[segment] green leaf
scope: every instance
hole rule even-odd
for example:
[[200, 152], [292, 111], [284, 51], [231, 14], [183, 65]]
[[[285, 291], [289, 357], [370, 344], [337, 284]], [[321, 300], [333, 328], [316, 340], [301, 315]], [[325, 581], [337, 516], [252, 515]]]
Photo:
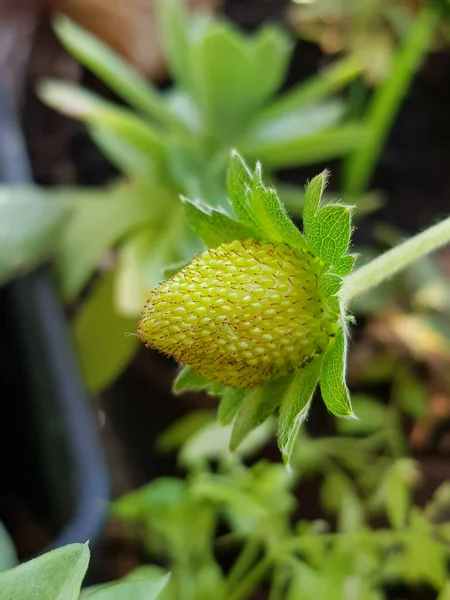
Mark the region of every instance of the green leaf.
[[235, 419], [230, 440], [230, 450], [234, 451], [251, 431], [264, 422], [275, 410], [282, 400], [284, 392], [292, 376], [286, 376], [269, 383], [262, 387], [250, 388], [245, 395], [243, 403]]
[[227, 190], [234, 210], [238, 218], [248, 226], [253, 228], [258, 231], [257, 221], [250, 208], [247, 201], [247, 189], [251, 189], [253, 185], [253, 173], [248, 167], [237, 151], [233, 150], [230, 154], [227, 173]]
[[326, 271], [321, 274], [319, 280], [319, 287], [321, 296], [325, 299], [332, 313], [337, 314], [340, 310], [338, 294], [342, 283], [341, 279], [336, 274]]
[[231, 423], [241, 406], [248, 390], [233, 388], [226, 388], [222, 394], [219, 406], [219, 423], [224, 426]]
[[368, 435], [374, 432], [379, 431], [385, 426], [387, 415], [386, 407], [380, 401], [373, 397], [361, 394], [354, 394], [352, 397], [352, 404], [359, 419], [339, 419], [336, 424], [338, 431], [344, 435]]
[[114, 303], [114, 281], [116, 273], [113, 271], [108, 273], [97, 283], [89, 297], [85, 299], [75, 319], [73, 330], [82, 372], [87, 389], [94, 393], [100, 391], [113, 382], [128, 364], [136, 351], [138, 344], [138, 339], [134, 334], [137, 327], [137, 319], [124, 317], [117, 313]]
[[172, 389], [174, 393], [179, 393], [185, 391], [196, 391], [204, 389], [209, 386], [210, 382], [205, 378], [197, 372], [193, 371], [188, 367], [183, 367], [180, 371], [175, 380]]
[[154, 174], [154, 161], [151, 156], [144, 156], [133, 148], [124, 143], [123, 139], [114, 132], [100, 126], [88, 126], [89, 135], [102, 153], [112, 164], [124, 174], [141, 178], [144, 180], [153, 178]]
[[155, 573], [149, 573], [146, 578], [143, 573], [138, 576], [130, 575], [122, 581], [109, 583], [84, 590], [80, 596], [80, 600], [90, 599], [95, 600], [123, 600], [127, 599], [138, 600], [156, 600], [162, 597], [162, 593], [171, 578], [169, 573], [163, 575]]
[[349, 274], [352, 270], [354, 266], [357, 256], [355, 255], [346, 255], [334, 260], [333, 263], [333, 270], [335, 274], [341, 277], [344, 277]]
[[310, 226], [307, 240], [309, 245], [314, 252], [327, 263], [333, 265], [334, 261], [344, 256], [349, 246], [351, 233], [351, 212], [350, 207], [338, 205], [329, 205], [319, 210], [312, 222]]
[[332, 100], [323, 103], [306, 107], [302, 109], [283, 113], [277, 116], [263, 120], [259, 119], [246, 133], [238, 147], [246, 154], [254, 155], [258, 147], [262, 152], [262, 156], [268, 153], [274, 153], [278, 150], [285, 152], [303, 140], [331, 126], [336, 125], [343, 115], [345, 110], [344, 104], [337, 100]]
[[185, 493], [186, 487], [186, 482], [178, 478], [172, 477], [160, 477], [150, 483], [145, 485], [134, 491], [127, 493], [111, 504], [112, 515], [119, 518], [134, 520], [150, 517], [153, 512], [161, 508], [179, 503]]
[[68, 214], [63, 208], [49, 201], [42, 192], [30, 186], [11, 189], [5, 187], [1, 188], [0, 207], [0, 286], [16, 275], [19, 275], [31, 270], [49, 257], [59, 243], [62, 233], [61, 228]]
[[70, 117], [79, 119], [94, 126], [100, 126], [117, 136], [127, 146], [131, 148], [143, 157], [150, 156], [160, 158], [164, 156], [165, 150], [164, 134], [149, 123], [128, 110], [105, 100], [98, 96], [76, 85], [52, 80], [45, 80], [39, 84], [38, 94], [45, 103]]
[[108, 159], [120, 169], [126, 173], [148, 179], [154, 174], [155, 169], [161, 169], [161, 159], [165, 156], [166, 150], [167, 135], [159, 131], [144, 120], [126, 109], [104, 100], [100, 97], [76, 85], [50, 80], [46, 80], [40, 84], [38, 91], [41, 98], [44, 102], [68, 116], [79, 119], [87, 124], [91, 137]]
[[347, 345], [344, 330], [340, 329], [336, 335], [335, 342], [325, 356], [320, 379], [320, 387], [323, 400], [328, 410], [336, 416], [351, 418], [356, 418], [353, 413], [348, 389], [345, 382]]
[[90, 33], [65, 17], [59, 16], [54, 20], [54, 29], [59, 39], [65, 48], [86, 67], [96, 75], [119, 96], [136, 109], [156, 119], [166, 123], [179, 125], [179, 123], [167, 108], [167, 104], [158, 91], [136, 73], [133, 68], [106, 45]]
[[353, 58], [347, 58], [342, 60], [337, 61], [322, 71], [296, 86], [291, 88], [270, 104], [270, 106], [262, 112], [261, 119], [266, 120], [287, 113], [323, 100], [333, 93], [339, 90], [353, 80], [361, 71], [361, 67], [355, 62]]
[[178, 85], [193, 96], [195, 95], [193, 88], [195, 81], [195, 74], [192, 73], [191, 62], [191, 52], [189, 47], [188, 32], [190, 26], [187, 13], [186, 6], [178, 0], [159, 0], [155, 3], [159, 34], [168, 61], [170, 66], [170, 71], [173, 75]]
[[191, 225], [197, 234], [208, 247], [212, 247], [217, 246], [225, 242], [230, 242], [236, 239], [249, 239], [255, 236], [253, 231], [248, 227], [231, 218], [225, 214], [210, 207], [206, 204], [198, 200], [193, 201], [183, 197], [182, 199], [186, 215]]
[[312, 179], [307, 185], [304, 198], [303, 211], [303, 223], [304, 231], [308, 240], [310, 236], [312, 227], [322, 201], [322, 196], [326, 187], [329, 173], [326, 169], [323, 172]]
[[300, 427], [307, 417], [308, 412], [311, 401], [318, 382], [321, 366], [321, 360], [315, 360], [304, 368], [300, 369], [295, 373], [291, 382], [287, 388], [282, 401], [278, 419], [278, 427], [277, 434], [279, 447], [285, 461], [289, 463], [293, 450], [295, 441]]
[[384, 492], [386, 504], [386, 513], [392, 527], [396, 529], [401, 529], [406, 526], [412, 502], [412, 483], [416, 478], [416, 474], [417, 468], [414, 461], [410, 459], [398, 459], [388, 471], [384, 483]]
[[322, 504], [327, 511], [337, 514], [337, 525], [338, 531], [343, 533], [360, 531], [364, 524], [364, 506], [356, 491], [354, 484], [348, 476], [341, 472], [330, 470], [327, 475], [322, 486], [321, 493]]
[[189, 413], [178, 419], [167, 428], [157, 439], [157, 444], [158, 450], [165, 452], [174, 451], [184, 444], [200, 430], [212, 422], [216, 422], [215, 417], [215, 412], [212, 410], [196, 410], [193, 412]]
[[66, 190], [51, 192], [63, 206], [69, 206], [72, 210], [72, 218], [65, 230], [57, 260], [57, 268], [63, 295], [66, 300], [73, 300], [93, 273], [103, 255], [133, 230], [155, 221], [165, 205], [165, 211], [173, 200], [168, 191], [156, 184], [149, 189], [153, 192], [151, 202], [147, 195], [151, 191], [122, 183], [99, 191], [88, 189]]
[[[248, 120], [278, 88], [284, 77], [291, 48], [291, 44], [284, 31], [270, 26], [262, 28], [254, 34], [243, 34], [228, 22], [211, 19], [202, 36], [191, 36], [192, 70], [198, 77], [196, 99], [204, 114], [207, 127], [227, 140], [235, 135]], [[261, 64], [265, 64], [265, 76], [261, 77]]]
[[310, 135], [289, 136], [277, 138], [275, 131], [273, 139], [258, 140], [247, 137], [242, 143], [238, 144], [238, 149], [251, 160], [261, 160], [266, 168], [275, 169], [292, 167], [324, 161], [343, 156], [359, 148], [366, 140], [368, 135], [366, 125], [358, 123], [347, 123], [318, 131]]
[[270, 240], [289, 244], [295, 247], [306, 248], [306, 243], [304, 238], [288, 216], [278, 197], [276, 190], [273, 188], [268, 188], [263, 185], [257, 185], [247, 190], [247, 202], [257, 221], [258, 226], [267, 236]]
[[17, 564], [17, 556], [15, 548], [13, 542], [7, 532], [3, 525], [0, 522], [0, 572], [15, 567]]
[[78, 600], [81, 586], [89, 561], [90, 554], [87, 545], [77, 544], [72, 544], [47, 553], [39, 557], [0, 574], [0, 597], [4, 600], [24, 600], [34, 598], [41, 600]]
[[164, 266], [180, 258], [181, 242], [185, 236], [183, 213], [181, 205], [174, 205], [170, 219], [165, 219], [163, 223], [156, 223], [129, 236], [121, 245], [118, 258], [116, 288], [116, 301], [119, 312], [127, 316], [136, 316], [141, 314], [144, 305], [148, 298], [148, 292], [164, 280]]
[[405, 538], [404, 549], [404, 561], [403, 572], [406, 580], [415, 583], [427, 583], [436, 590], [440, 590], [448, 577], [447, 558], [448, 551], [445, 543], [437, 538], [436, 534], [433, 527], [426, 519], [425, 515], [416, 508], [412, 507], [410, 519], [411, 523], [408, 529], [408, 534]]

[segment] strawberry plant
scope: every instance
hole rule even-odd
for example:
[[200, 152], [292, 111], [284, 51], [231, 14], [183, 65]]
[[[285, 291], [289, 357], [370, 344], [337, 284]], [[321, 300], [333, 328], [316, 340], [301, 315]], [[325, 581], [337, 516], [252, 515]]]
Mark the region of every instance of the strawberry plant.
[[345, 378], [348, 328], [352, 318], [347, 312], [352, 298], [381, 282], [427, 253], [447, 243], [450, 239], [449, 218], [353, 272], [355, 256], [348, 253], [351, 233], [351, 207], [336, 203], [323, 204], [322, 196], [326, 181], [326, 173], [317, 176], [307, 185], [303, 211], [303, 234], [298, 231], [287, 215], [274, 189], [264, 186], [260, 164], [252, 172], [237, 153], [232, 152], [227, 178], [228, 191], [233, 210], [227, 214], [197, 201], [184, 200], [187, 217], [193, 228], [210, 249], [195, 258], [152, 292], [139, 324], [139, 336], [148, 344], [175, 358], [184, 365], [174, 385], [175, 391], [204, 388], [221, 397], [219, 413], [223, 425], [234, 421], [230, 445], [235, 450], [250, 431], [265, 421], [274, 411], [278, 411], [278, 442], [285, 460], [290, 460], [300, 425], [306, 417], [315, 388], [319, 382], [323, 401], [330, 412], [339, 417], [354, 418]]

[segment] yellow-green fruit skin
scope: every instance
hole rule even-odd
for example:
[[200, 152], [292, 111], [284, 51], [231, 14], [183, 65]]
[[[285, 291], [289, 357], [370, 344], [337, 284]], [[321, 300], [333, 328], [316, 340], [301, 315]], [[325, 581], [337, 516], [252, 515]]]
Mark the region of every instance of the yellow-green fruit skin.
[[236, 241], [210, 249], [195, 257], [191, 263], [153, 291], [145, 307], [139, 326], [139, 337], [149, 346], [163, 352], [212, 381], [228, 386], [239, 388], [255, 387], [306, 365], [323, 353], [337, 329], [337, 316], [329, 315], [325, 303], [319, 294], [319, 278], [324, 266], [322, 261], [306, 250], [296, 249], [284, 244], [252, 240]]

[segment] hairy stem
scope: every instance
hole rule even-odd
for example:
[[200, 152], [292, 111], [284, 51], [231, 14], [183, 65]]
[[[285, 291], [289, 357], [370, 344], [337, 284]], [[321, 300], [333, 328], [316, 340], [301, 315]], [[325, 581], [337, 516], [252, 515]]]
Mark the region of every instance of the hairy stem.
[[347, 303], [356, 296], [375, 286], [405, 268], [418, 259], [427, 254], [450, 242], [450, 216], [448, 218], [393, 248], [362, 267], [356, 270], [345, 279], [341, 288], [340, 297], [343, 302]]

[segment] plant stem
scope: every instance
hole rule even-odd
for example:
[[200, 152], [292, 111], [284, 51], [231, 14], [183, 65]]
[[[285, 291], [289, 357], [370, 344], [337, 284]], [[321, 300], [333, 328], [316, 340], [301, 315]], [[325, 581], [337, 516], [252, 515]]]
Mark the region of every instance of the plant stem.
[[270, 567], [272, 562], [268, 556], [265, 556], [253, 567], [235, 588], [228, 593], [226, 597], [227, 600], [245, 600], [258, 583], [263, 579]]
[[247, 573], [254, 564], [260, 551], [259, 544], [255, 539], [248, 539], [245, 543], [239, 555], [231, 568], [228, 578], [229, 587], [233, 587]]
[[270, 590], [269, 600], [283, 600], [286, 584], [285, 586], [286, 580], [285, 573], [281, 565], [277, 565], [274, 570], [274, 573], [272, 579], [272, 584]]
[[344, 304], [348, 303], [354, 297], [377, 285], [423, 256], [450, 242], [450, 216], [448, 218], [420, 233], [383, 254], [364, 266], [356, 270], [345, 279], [341, 288], [340, 297]]
[[407, 38], [398, 52], [388, 76], [375, 92], [369, 105], [366, 120], [369, 134], [361, 146], [347, 160], [345, 172], [344, 190], [347, 195], [359, 196], [366, 189], [381, 151], [399, 108], [410, 86], [411, 82], [423, 59], [430, 45], [438, 19], [437, 12], [426, 5], [415, 19]]

